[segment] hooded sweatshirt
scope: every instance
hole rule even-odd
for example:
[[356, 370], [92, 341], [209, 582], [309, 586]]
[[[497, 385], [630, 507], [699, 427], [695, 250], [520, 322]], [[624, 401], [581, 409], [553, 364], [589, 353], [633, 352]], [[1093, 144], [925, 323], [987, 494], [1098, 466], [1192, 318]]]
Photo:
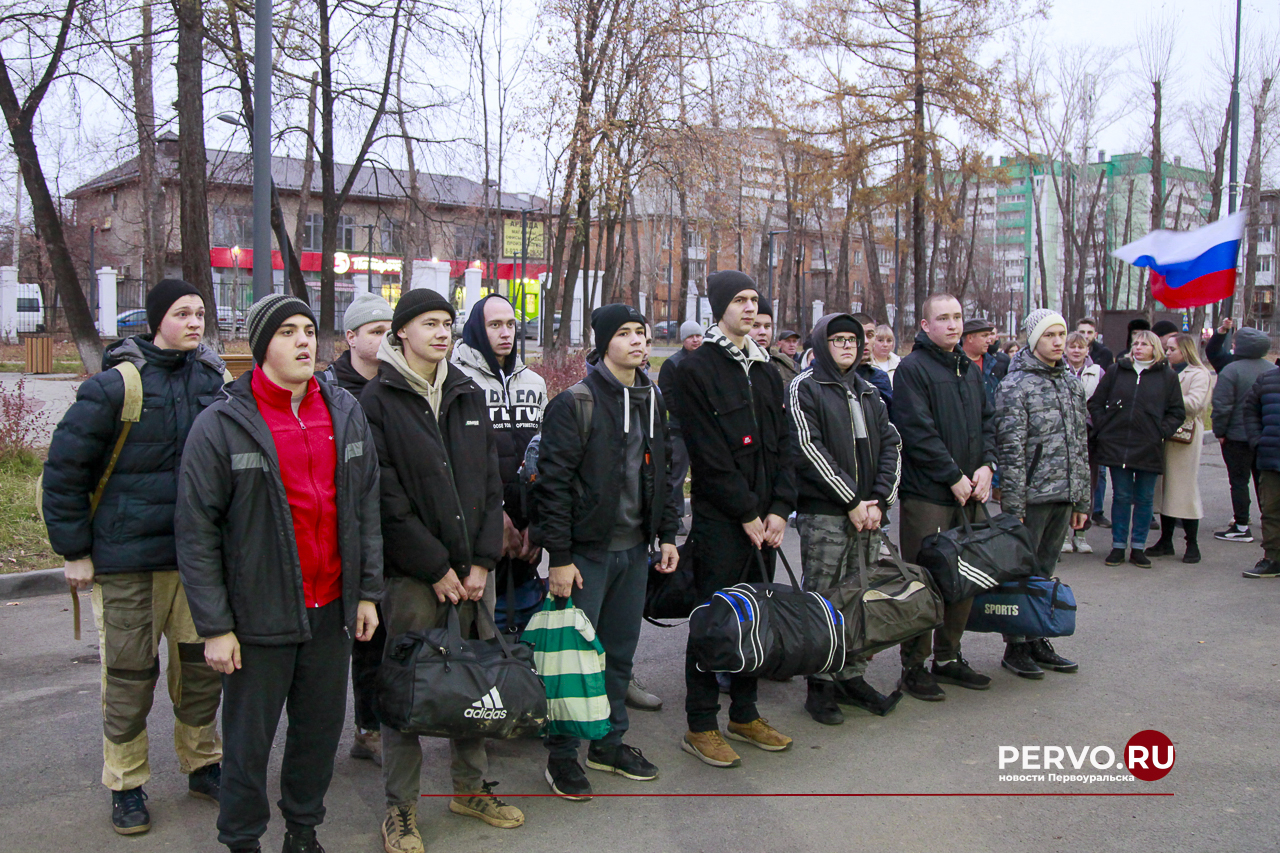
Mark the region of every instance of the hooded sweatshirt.
[[434, 380], [429, 381], [413, 370], [400, 347], [391, 343], [392, 337], [389, 333], [381, 342], [378, 353], [378, 360], [392, 365], [406, 380], [412, 389], [426, 399], [433, 413], [438, 419], [444, 383], [448, 372], [448, 359], [438, 362]]
[[1234, 343], [1234, 354], [1231, 361], [1220, 368], [1212, 399], [1212, 422], [1215, 436], [1233, 441], [1248, 441], [1242, 407], [1246, 396], [1259, 376], [1271, 369], [1273, 365], [1265, 359], [1269, 351], [1271, 342], [1267, 334], [1257, 329], [1246, 327], [1235, 332]]
[[624, 480], [620, 487], [617, 515], [607, 550], [614, 551], [628, 550], [644, 541], [643, 510], [640, 478], [647, 445], [654, 439], [655, 419], [655, 407], [654, 387], [646, 376], [637, 369], [634, 385], [626, 386], [602, 363], [592, 369], [611, 386], [622, 391], [623, 399]]

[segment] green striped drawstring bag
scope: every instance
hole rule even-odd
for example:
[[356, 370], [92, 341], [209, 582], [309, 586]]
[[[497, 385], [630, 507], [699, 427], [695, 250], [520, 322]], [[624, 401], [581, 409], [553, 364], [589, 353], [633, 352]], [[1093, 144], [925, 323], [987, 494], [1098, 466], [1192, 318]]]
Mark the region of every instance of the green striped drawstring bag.
[[603, 739], [611, 730], [610, 709], [604, 682], [605, 655], [592, 624], [584, 612], [573, 605], [571, 596], [558, 606], [552, 597], [548, 596], [542, 609], [533, 616], [520, 639], [533, 647], [534, 664], [545, 685], [548, 704], [547, 734], [568, 736], [591, 740]]

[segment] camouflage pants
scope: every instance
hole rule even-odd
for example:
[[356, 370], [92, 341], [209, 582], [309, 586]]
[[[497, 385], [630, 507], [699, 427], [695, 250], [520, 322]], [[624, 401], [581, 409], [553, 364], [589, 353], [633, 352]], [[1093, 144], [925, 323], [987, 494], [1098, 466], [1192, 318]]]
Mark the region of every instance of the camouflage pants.
[[113, 791], [129, 790], [149, 781], [147, 721], [160, 672], [159, 649], [162, 635], [168, 642], [167, 688], [174, 707], [174, 746], [183, 774], [222, 761], [222, 744], [215, 721], [221, 694], [221, 675], [205, 663], [203, 641], [197, 635], [177, 570], [99, 575], [92, 591], [93, 614], [99, 635], [102, 670], [103, 748], [104, 760], [102, 783]]
[[[863, 549], [864, 557], [874, 562], [877, 558], [880, 545], [881, 531], [857, 532], [846, 516], [798, 514], [796, 521], [800, 533], [803, 586], [806, 591], [821, 591], [837, 586], [860, 584], [855, 558], [857, 548]], [[813, 676], [815, 680], [843, 680], [863, 676], [869, 659], [861, 658], [850, 662], [837, 673]]]

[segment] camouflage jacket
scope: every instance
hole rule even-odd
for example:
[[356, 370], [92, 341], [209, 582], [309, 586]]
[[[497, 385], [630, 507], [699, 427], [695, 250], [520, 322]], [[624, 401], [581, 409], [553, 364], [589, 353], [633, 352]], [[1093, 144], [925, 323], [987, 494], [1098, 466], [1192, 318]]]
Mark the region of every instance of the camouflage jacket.
[[1065, 361], [1051, 367], [1039, 360], [1025, 348], [1017, 354], [1005, 379], [1000, 383], [996, 397], [997, 452], [1001, 481], [1003, 511], [1023, 517], [1028, 505], [1063, 502], [1071, 502], [1076, 512], [1088, 512], [1090, 485], [1086, 437], [1086, 409], [1083, 386], [1066, 368]]

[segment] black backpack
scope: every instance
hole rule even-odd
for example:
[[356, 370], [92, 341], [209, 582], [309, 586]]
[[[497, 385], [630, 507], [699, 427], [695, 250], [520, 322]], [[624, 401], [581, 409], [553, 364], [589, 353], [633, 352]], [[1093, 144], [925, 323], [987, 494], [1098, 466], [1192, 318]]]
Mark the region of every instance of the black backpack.
[[[539, 476], [540, 432], [533, 437], [526, 448], [523, 460], [518, 473], [522, 506], [525, 516], [529, 521], [530, 541], [541, 545], [542, 539], [537, 501], [534, 496], [534, 486]], [[579, 381], [568, 389], [573, 394], [581, 441], [585, 445], [590, 436], [594, 411], [594, 394], [584, 381]]]

